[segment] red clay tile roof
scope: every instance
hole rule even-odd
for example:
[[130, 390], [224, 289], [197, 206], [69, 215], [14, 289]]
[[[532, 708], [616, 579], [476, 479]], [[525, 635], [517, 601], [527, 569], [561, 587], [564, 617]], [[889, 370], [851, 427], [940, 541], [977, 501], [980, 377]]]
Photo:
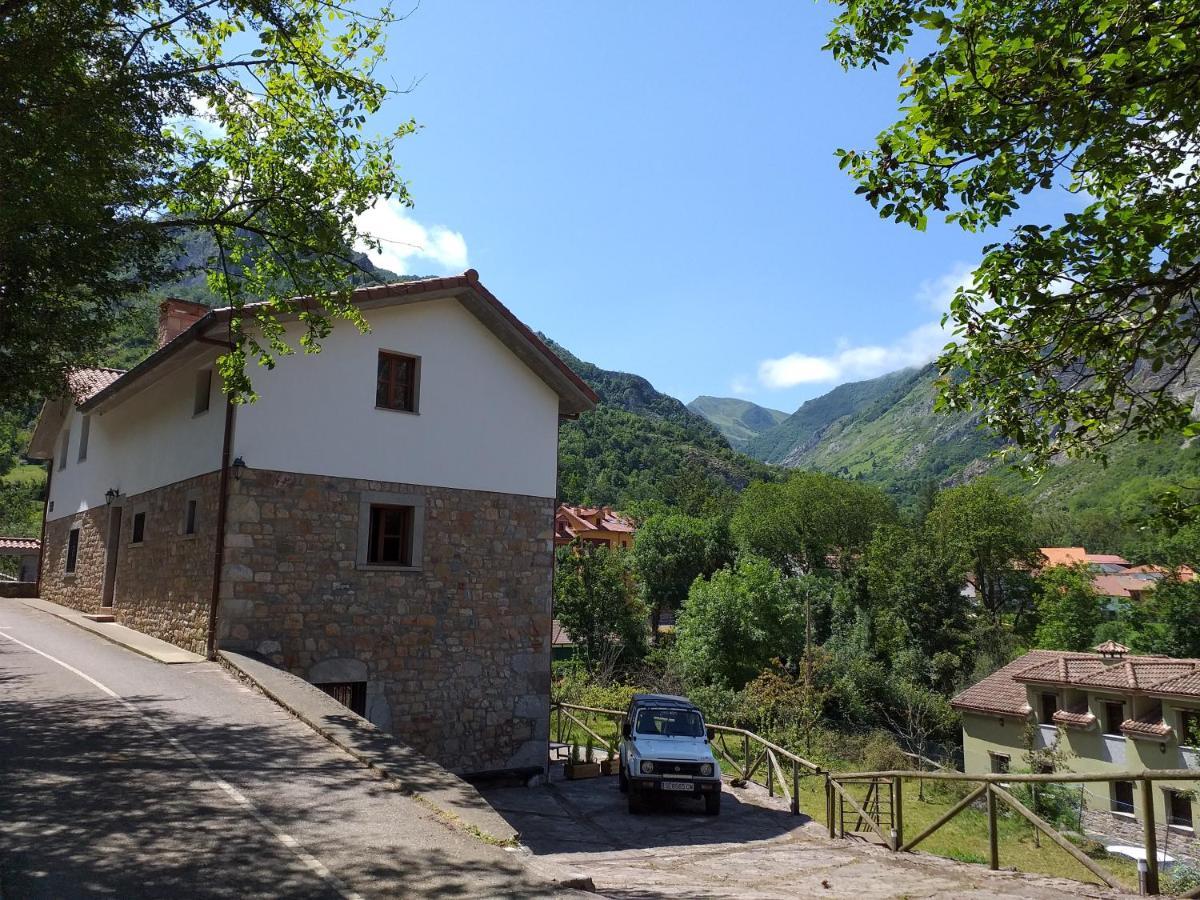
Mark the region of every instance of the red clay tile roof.
[[35, 552], [40, 551], [40, 540], [31, 538], [0, 537], [0, 552], [11, 551]]
[[1041, 547], [1040, 551], [1046, 559], [1046, 566], [1064, 565], [1068, 566], [1085, 562], [1086, 552], [1085, 547]]
[[1129, 561], [1118, 555], [1112, 554], [1085, 554], [1085, 559], [1088, 563], [1105, 564], [1113, 564], [1125, 566], [1129, 566]]
[[566, 630], [557, 619], [552, 619], [552, 646], [569, 646], [574, 644], [574, 641]]
[[564, 541], [570, 541], [582, 534], [595, 531], [601, 531], [632, 534], [636, 533], [636, 528], [630, 520], [614, 512], [609, 507], [574, 507], [563, 504], [557, 508], [555, 519], [555, 538]]
[[1034, 650], [998, 670], [952, 699], [951, 704], [956, 708], [1001, 715], [1027, 715], [1030, 711], [1026, 685], [1044, 683], [1164, 696], [1200, 697], [1200, 659], [1173, 659], [1165, 657], [1139, 656], [1127, 657], [1119, 662], [1105, 661], [1100, 655], [1041, 650]]
[[77, 403], [83, 403], [103, 390], [116, 381], [121, 375], [125, 374], [125, 370], [106, 368], [79, 368], [71, 371], [68, 375], [68, 388]]
[[952, 699], [951, 705], [956, 708], [1005, 715], [1025, 716], [1032, 710], [1027, 701], [1027, 692], [1024, 685], [1014, 680], [1014, 676], [1024, 670], [1054, 659], [1061, 654], [1057, 651], [1033, 650], [1003, 667], [976, 684], [963, 691]]
[[1052, 717], [1054, 723], [1068, 727], [1082, 729], [1089, 729], [1096, 721], [1096, 716], [1083, 707], [1075, 710], [1060, 709], [1055, 712]]
[[1014, 679], [1021, 682], [1030, 682], [1064, 684], [1075, 684], [1082, 678], [1106, 667], [1106, 662], [1098, 656], [1091, 655], [1063, 653], [1050, 660], [1032, 666], [1014, 675]]
[[1123, 574], [1099, 574], [1094, 577], [1092, 583], [1094, 590], [1101, 596], [1126, 598], [1131, 597], [1135, 593], [1154, 589], [1156, 582], [1143, 576]]
[[1173, 729], [1162, 720], [1162, 711], [1160, 709], [1140, 716], [1136, 719], [1128, 719], [1122, 722], [1121, 730], [1130, 737], [1163, 740], [1173, 736]]

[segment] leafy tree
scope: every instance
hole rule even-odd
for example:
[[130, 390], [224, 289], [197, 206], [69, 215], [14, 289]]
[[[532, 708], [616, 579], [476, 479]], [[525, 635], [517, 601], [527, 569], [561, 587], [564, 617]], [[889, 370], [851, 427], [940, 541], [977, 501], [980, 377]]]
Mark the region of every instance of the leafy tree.
[[969, 484], [943, 491], [938, 496], [926, 521], [926, 527], [940, 558], [944, 559], [958, 577], [972, 576], [982, 609], [996, 622], [1006, 610], [1012, 609], [1020, 619], [1029, 595], [1029, 570], [1040, 562], [1040, 554], [1033, 538], [1033, 523], [1031, 509], [1025, 500], [1005, 494], [991, 479], [981, 479]]
[[1144, 597], [1141, 603], [1132, 607], [1129, 614], [1134, 630], [1129, 643], [1139, 652], [1185, 658], [1200, 658], [1200, 581], [1185, 582], [1174, 579], [1166, 579]]
[[804, 649], [804, 625], [796, 582], [786, 577], [766, 559], [743, 554], [734, 567], [718, 570], [707, 580], [697, 580], [692, 586], [676, 625], [676, 650], [690, 677], [700, 682], [723, 684], [738, 689], [765, 669], [776, 659], [797, 659]]
[[877, 618], [889, 626], [885, 646], [878, 649], [889, 658], [910, 648], [927, 666], [940, 654], [951, 654], [954, 663], [941, 662], [942, 678], [934, 678], [931, 670], [917, 680], [927, 685], [936, 680], [946, 690], [953, 686], [951, 680], [962, 666], [962, 656], [967, 652], [969, 636], [968, 603], [961, 593], [963, 581], [956, 567], [938, 555], [936, 546], [921, 529], [898, 526], [880, 526], [866, 552], [864, 568], [868, 587]]
[[719, 519], [702, 519], [675, 513], [661, 513], [647, 518], [639, 528], [633, 551], [633, 565], [643, 590], [643, 595], [650, 610], [656, 636], [662, 609], [667, 608], [677, 610], [682, 606], [694, 581], [699, 577], [707, 577], [732, 561], [733, 549], [727, 525]]
[[[337, 317], [365, 327], [361, 314], [349, 303], [350, 277], [358, 271], [350, 250], [361, 239], [354, 217], [384, 197], [409, 202], [392, 157], [395, 141], [415, 128], [411, 122], [378, 139], [364, 135], [365, 123], [392, 92], [373, 73], [384, 52], [385, 29], [397, 18], [386, 9], [374, 15], [357, 6], [314, 0], [53, 0], [43, 3], [0, 2], [0, 334], [0, 405], [35, 394], [60, 392], [70, 367], [96, 361], [109, 335], [145, 289], [170, 279], [172, 243], [182, 234], [201, 232], [211, 237], [213, 254], [199, 262], [215, 294], [236, 309], [219, 368], [235, 400], [254, 397], [245, 368], [251, 359], [267, 365], [296, 346], [315, 351]], [[284, 332], [283, 318], [298, 318], [298, 335]], [[240, 313], [251, 298], [267, 305]], [[312, 295], [314, 302], [300, 304], [295, 295]]]
[[1054, 566], [1047, 569], [1037, 578], [1035, 599], [1039, 622], [1036, 633], [1037, 646], [1041, 648], [1072, 651], [1085, 651], [1094, 646], [1097, 630], [1103, 621], [1102, 602], [1093, 585], [1093, 576], [1086, 565], [1073, 566]]
[[[959, 340], [941, 358], [944, 408], [986, 408], [988, 425], [1026, 450], [1034, 464], [1045, 464], [1057, 453], [1100, 453], [1120, 435], [1156, 436], [1200, 431], [1190, 420], [1191, 397], [1176, 390], [1200, 348], [1196, 319], [1200, 270], [1200, 125], [1195, 104], [1200, 3], [1099, 0], [1072, 4], [1034, 3], [1017, 0], [839, 0], [842, 8], [826, 46], [845, 67], [877, 67], [913, 48], [917, 54], [899, 69], [901, 117], [867, 151], [839, 150], [840, 161], [881, 216], [922, 229], [934, 211], [972, 232], [1010, 223], [1008, 239], [988, 245], [972, 282], [959, 291], [948, 314]], [[1079, 198], [1057, 225], [1019, 215], [1023, 195], [1065, 187]]]
[[730, 524], [737, 546], [748, 552], [765, 557], [790, 574], [807, 573], [826, 566], [835, 557], [838, 569], [848, 570], [866, 547], [878, 524], [894, 521], [896, 517], [894, 506], [878, 488], [814, 472], [801, 472], [780, 483], [755, 483], [745, 491]]
[[559, 549], [556, 558], [554, 615], [569, 634], [584, 665], [592, 675], [606, 679], [618, 664], [636, 661], [645, 654], [647, 614], [633, 580], [628, 552], [604, 547], [589, 548], [576, 543]]

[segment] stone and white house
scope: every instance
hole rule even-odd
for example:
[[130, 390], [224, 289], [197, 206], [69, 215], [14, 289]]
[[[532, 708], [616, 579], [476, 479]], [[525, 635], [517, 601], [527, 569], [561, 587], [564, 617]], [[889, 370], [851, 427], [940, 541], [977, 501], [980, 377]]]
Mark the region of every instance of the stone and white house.
[[39, 584], [41, 597], [117, 621], [208, 656], [218, 648], [254, 651], [330, 692], [380, 726], [454, 770], [466, 772], [544, 766], [548, 727], [554, 527], [558, 423], [597, 402], [589, 387], [483, 286], [473, 272], [357, 290], [353, 297], [372, 328], [367, 335], [347, 324], [335, 328], [318, 354], [296, 353], [252, 374], [258, 402], [237, 407], [225, 400], [213, 362], [227, 347], [230, 312], [174, 300], [161, 305], [159, 349], [129, 372], [84, 368], [72, 374], [70, 395], [43, 408], [29, 454], [51, 462]]

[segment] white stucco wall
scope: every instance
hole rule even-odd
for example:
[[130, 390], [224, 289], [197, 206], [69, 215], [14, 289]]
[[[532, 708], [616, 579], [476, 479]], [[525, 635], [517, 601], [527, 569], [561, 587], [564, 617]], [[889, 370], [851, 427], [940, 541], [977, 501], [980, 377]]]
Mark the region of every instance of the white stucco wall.
[[193, 416], [196, 371], [211, 367], [211, 362], [199, 361], [167, 376], [105, 414], [91, 414], [87, 460], [78, 462], [82, 415], [72, 408], [63, 427], [71, 429], [66, 467], [58, 469], [62, 432], [56, 437], [50, 495], [54, 507], [46, 515], [53, 520], [105, 504], [105, 492], [113, 487], [125, 495], [132, 495], [219, 469], [224, 425], [224, 404], [217, 375], [213, 375], [209, 411]]
[[[274, 370], [255, 369], [250, 373], [260, 401], [238, 409], [233, 452], [253, 468], [359, 478], [546, 497], [556, 494], [558, 395], [454, 298], [366, 311], [372, 331], [364, 335], [347, 323], [338, 323], [318, 355], [297, 354], [280, 360]], [[382, 349], [421, 357], [419, 414], [375, 409], [377, 353]]]

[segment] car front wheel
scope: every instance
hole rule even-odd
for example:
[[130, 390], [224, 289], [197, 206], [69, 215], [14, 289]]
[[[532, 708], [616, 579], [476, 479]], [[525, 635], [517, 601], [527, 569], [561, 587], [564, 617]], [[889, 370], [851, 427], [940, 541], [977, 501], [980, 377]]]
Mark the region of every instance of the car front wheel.
[[711, 816], [719, 815], [721, 806], [721, 793], [719, 790], [711, 794], [705, 795], [705, 814]]

